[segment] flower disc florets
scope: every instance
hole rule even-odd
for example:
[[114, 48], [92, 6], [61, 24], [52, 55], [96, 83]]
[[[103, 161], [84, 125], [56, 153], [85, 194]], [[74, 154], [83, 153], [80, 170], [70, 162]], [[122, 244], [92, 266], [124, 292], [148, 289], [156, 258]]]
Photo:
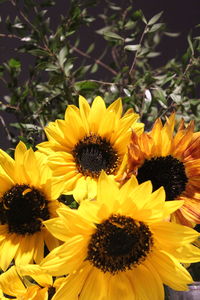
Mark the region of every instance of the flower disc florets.
[[85, 137], [76, 144], [72, 152], [78, 169], [83, 175], [88, 176], [95, 178], [99, 177], [100, 172], [103, 170], [108, 174], [113, 174], [117, 168], [119, 163], [119, 158], [116, 151], [113, 148], [109, 141], [105, 140], [107, 139], [94, 134], [89, 135]]
[[8, 228], [10, 233], [16, 233], [22, 235], [31, 235], [41, 230], [42, 222], [40, 221], [49, 219], [48, 202], [42, 192], [26, 184], [21, 185], [17, 184], [14, 186], [3, 195], [2, 200], [0, 204], [0, 220], [2, 224], [8, 224]]
[[142, 166], [138, 170], [137, 178], [139, 183], [141, 183], [146, 181], [151, 180], [153, 186], [153, 190], [156, 190], [162, 186], [164, 187], [166, 195], [166, 200], [173, 200], [180, 196], [183, 191], [185, 191], [186, 185], [188, 181], [185, 171], [185, 168], [183, 163], [177, 159], [170, 155], [163, 157], [154, 157], [151, 159], [145, 160]]
[[146, 257], [150, 251], [153, 244], [152, 234], [149, 229], [149, 227], [142, 222], [139, 222], [129, 217], [121, 215], [111, 215], [111, 217], [100, 224], [96, 224], [97, 230], [92, 236], [88, 248], [88, 255], [87, 259], [96, 267], [104, 272], [109, 272], [113, 275], [120, 271], [124, 271], [127, 269], [132, 269], [136, 265], [140, 264]]

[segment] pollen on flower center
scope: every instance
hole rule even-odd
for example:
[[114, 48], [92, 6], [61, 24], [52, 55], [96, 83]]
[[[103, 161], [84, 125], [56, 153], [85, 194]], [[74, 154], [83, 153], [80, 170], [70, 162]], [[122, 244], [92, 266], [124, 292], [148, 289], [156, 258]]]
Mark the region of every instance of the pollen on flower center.
[[144, 222], [139, 222], [129, 217], [121, 215], [111, 215], [111, 217], [100, 224], [96, 224], [97, 230], [92, 236], [90, 242], [88, 246], [88, 254], [87, 258], [90, 262], [94, 266], [104, 272], [109, 272], [113, 275], [120, 271], [125, 271], [141, 263], [147, 256], [150, 251], [153, 244], [153, 238], [148, 226]]
[[90, 135], [85, 137], [77, 143], [72, 152], [76, 163], [77, 168], [82, 175], [89, 176], [95, 178], [99, 176], [101, 171], [104, 170], [108, 174], [114, 174], [119, 164], [119, 158], [117, 152], [113, 148], [109, 141], [99, 136], [90, 134]]
[[185, 172], [185, 168], [183, 163], [170, 155], [164, 157], [155, 157], [149, 160], [145, 160], [142, 166], [138, 170], [137, 178], [139, 183], [144, 182], [148, 180], [151, 180], [153, 187], [153, 191], [163, 186], [165, 190], [166, 196], [166, 200], [173, 200], [180, 195], [185, 190], [188, 179]]
[[41, 220], [45, 220], [49, 219], [48, 202], [42, 192], [38, 190], [27, 185], [19, 185], [17, 184], [14, 186], [4, 194], [1, 200], [0, 207], [0, 218], [1, 224], [8, 224], [8, 228], [10, 233], [15, 233], [21, 235], [30, 235], [41, 230], [42, 225]]

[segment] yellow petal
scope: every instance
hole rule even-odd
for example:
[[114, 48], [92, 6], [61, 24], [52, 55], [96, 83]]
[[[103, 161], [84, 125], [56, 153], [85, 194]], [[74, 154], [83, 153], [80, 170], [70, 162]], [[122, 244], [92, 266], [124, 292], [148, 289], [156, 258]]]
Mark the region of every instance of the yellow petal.
[[155, 251], [151, 256], [151, 262], [152, 264], [159, 274], [164, 284], [165, 284], [176, 290], [186, 290], [188, 289], [187, 285], [193, 282], [192, 278], [188, 271], [171, 255], [170, 254], [165, 252], [166, 251]]
[[[137, 266], [131, 271], [127, 272], [130, 279], [134, 287], [137, 297], [136, 299], [148, 300], [150, 299], [159, 300], [164, 299], [164, 291], [162, 282], [160, 277], [155, 268], [149, 263], [147, 259], [144, 263]], [[147, 284], [143, 284], [144, 282], [149, 283]]]
[[108, 204], [110, 210], [112, 211], [113, 206], [115, 205], [115, 201], [119, 198], [119, 189], [118, 184], [114, 181], [112, 177], [108, 175], [103, 171], [102, 171], [100, 175], [97, 187], [97, 201], [98, 201], [102, 203]]
[[1, 253], [0, 258], [0, 266], [3, 271], [5, 271], [9, 266], [11, 262], [15, 256], [17, 251], [20, 246], [20, 239], [17, 235], [13, 234], [7, 234], [7, 236], [5, 236], [5, 239], [1, 245], [0, 248]]
[[50, 275], [57, 276], [66, 275], [78, 269], [81, 264], [85, 259], [87, 255], [85, 243], [87, 243], [87, 239], [86, 242], [83, 237], [79, 235], [78, 237], [78, 235], [68, 240], [68, 242], [52, 250], [43, 260], [40, 265], [42, 269], [46, 270]]
[[120, 299], [132, 300], [136, 299], [135, 294], [134, 288], [126, 273], [120, 272], [115, 276], [110, 276], [109, 280], [108, 291], [107, 299], [112, 300], [122, 300]]
[[91, 270], [91, 265], [87, 262], [85, 262], [78, 271], [70, 275], [65, 278], [65, 281], [57, 291], [53, 298], [55, 300], [61, 300], [65, 299], [76, 300], [78, 299], [78, 295], [80, 295], [80, 293], [85, 282], [87, 277]]
[[52, 276], [48, 275], [46, 271], [45, 273], [44, 270], [38, 265], [32, 264], [28, 264], [30, 265], [24, 265], [26, 266], [21, 265], [17, 266], [17, 270], [19, 271], [20, 275], [25, 276], [31, 276], [39, 285], [44, 287], [45, 286], [51, 286], [53, 283]]
[[102, 117], [106, 111], [106, 107], [104, 102], [102, 98], [98, 96], [98, 97], [95, 98], [92, 104], [88, 120], [90, 125], [90, 128], [91, 132], [96, 133], [98, 132], [99, 125], [100, 125], [102, 121]]

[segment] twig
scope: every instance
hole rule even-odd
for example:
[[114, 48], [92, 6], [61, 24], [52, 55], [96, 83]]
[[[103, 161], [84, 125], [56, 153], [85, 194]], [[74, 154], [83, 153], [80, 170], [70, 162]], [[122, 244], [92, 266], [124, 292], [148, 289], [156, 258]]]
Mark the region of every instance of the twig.
[[121, 85], [118, 83], [114, 83], [101, 81], [99, 80], [90, 79], [86, 80], [83, 80], [78, 82], [84, 83], [85, 82], [89, 82], [87, 81], [98, 83], [104, 85], [114, 85], [112, 84], [117, 85]]
[[26, 16], [18, 7], [15, 0], [10, 0], [10, 1], [14, 7], [16, 7], [17, 10], [21, 16], [26, 22], [28, 24], [36, 31], [39, 33], [40, 33], [38, 29], [34, 26]]
[[5, 131], [8, 137], [8, 140], [11, 141], [12, 141], [12, 137], [8, 129], [2, 116], [0, 116], [0, 120]]
[[96, 59], [92, 57], [86, 53], [74, 46], [72, 46], [72, 50], [73, 50], [83, 56], [89, 59], [91, 59], [95, 61], [95, 63], [99, 64], [100, 65], [109, 71], [113, 74], [116, 75], [118, 74], [115, 70], [104, 63], [101, 60], [97, 59]]
[[14, 34], [0, 34], [0, 37], [7, 38], [15, 38], [21, 40], [21, 37], [18, 36]]
[[[131, 77], [135, 66], [136, 61], [138, 52], [139, 51], [139, 47], [135, 53], [134, 59], [130, 70], [129, 73], [129, 74]], [[146, 23], [146, 25], [139, 41], [139, 45], [141, 45], [144, 38], [144, 36], [146, 32], [148, 26]]]

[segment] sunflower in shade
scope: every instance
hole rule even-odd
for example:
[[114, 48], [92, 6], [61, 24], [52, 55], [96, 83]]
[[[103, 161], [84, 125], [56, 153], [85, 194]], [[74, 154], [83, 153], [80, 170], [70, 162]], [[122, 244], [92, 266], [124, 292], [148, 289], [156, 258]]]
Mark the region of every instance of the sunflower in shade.
[[171, 219], [177, 222], [191, 227], [200, 222], [200, 133], [198, 132], [194, 133], [194, 123], [192, 122], [186, 127], [182, 119], [176, 132], [174, 135], [175, 115], [174, 113], [168, 118], [163, 126], [160, 118], [156, 120], [151, 132], [144, 132], [142, 135], [138, 136], [133, 132], [131, 142], [129, 147], [128, 162], [126, 171], [125, 171], [123, 179], [125, 180], [133, 174], [136, 175], [139, 183], [151, 180], [153, 186], [153, 190], [155, 190], [162, 186], [164, 187], [166, 195], [166, 200], [184, 200], [184, 205], [178, 210], [172, 214]]
[[41, 268], [37, 265], [28, 265], [24, 266], [13, 266], [4, 273], [0, 275], [0, 286], [2, 289], [5, 298], [0, 298], [1, 299], [7, 299], [14, 296], [14, 299], [23, 300], [54, 300], [54, 295], [56, 291], [61, 285], [64, 279], [65, 278], [60, 278], [53, 280], [52, 276], [49, 275], [41, 271]]
[[199, 235], [196, 231], [188, 227], [174, 223], [162, 221], [183, 204], [181, 201], [165, 201], [165, 193], [162, 187], [152, 193], [152, 186], [150, 181], [138, 185], [137, 181], [134, 176], [121, 187], [109, 176], [102, 172], [99, 178], [97, 189], [97, 201], [83, 201], [77, 210], [73, 210], [66, 207], [57, 210], [59, 217], [52, 220], [45, 221], [44, 223], [51, 233], [64, 242], [63, 244], [50, 252], [40, 263], [40, 267], [50, 275], [55, 276], [68, 275], [54, 296], [54, 300], [63, 299], [78, 300], [117, 300], [122, 299], [131, 300], [135, 299], [150, 300], [164, 300], [164, 295], [163, 283], [177, 290], [187, 290], [187, 284], [191, 283], [192, 279], [190, 275], [180, 262], [195, 262], [200, 260], [200, 250], [191, 244]]
[[93, 198], [96, 194], [96, 186], [101, 170], [104, 170], [107, 174], [115, 176], [117, 175], [127, 150], [127, 146], [130, 141], [131, 133], [131, 127], [137, 134], [141, 134], [143, 127], [143, 123], [137, 123], [138, 116], [130, 108], [122, 117], [122, 103], [120, 99], [116, 100], [107, 109], [105, 103], [101, 97], [96, 97], [90, 107], [86, 99], [80, 96], [79, 99], [79, 108], [73, 105], [69, 105], [66, 110], [64, 120], [58, 120], [50, 123], [45, 129], [48, 141], [39, 144], [37, 148], [48, 156], [49, 165], [53, 171], [53, 175], [60, 178], [66, 186], [66, 192], [73, 192], [74, 196], [78, 201], [89, 195], [89, 198]]
[[11, 158], [6, 152], [0, 149], [0, 163], [1, 167], [0, 176], [0, 268], [6, 270], [14, 258], [16, 264], [26, 264], [33, 261], [39, 263], [44, 255], [44, 245], [50, 250], [59, 245], [56, 238], [53, 237], [43, 225], [42, 222], [56, 216], [56, 210], [61, 204], [56, 200], [62, 192], [63, 186], [52, 178], [50, 169], [44, 163], [46, 158], [45, 156], [35, 152], [31, 149], [27, 150], [26, 146], [21, 141], [17, 146], [15, 152], [15, 159]]

